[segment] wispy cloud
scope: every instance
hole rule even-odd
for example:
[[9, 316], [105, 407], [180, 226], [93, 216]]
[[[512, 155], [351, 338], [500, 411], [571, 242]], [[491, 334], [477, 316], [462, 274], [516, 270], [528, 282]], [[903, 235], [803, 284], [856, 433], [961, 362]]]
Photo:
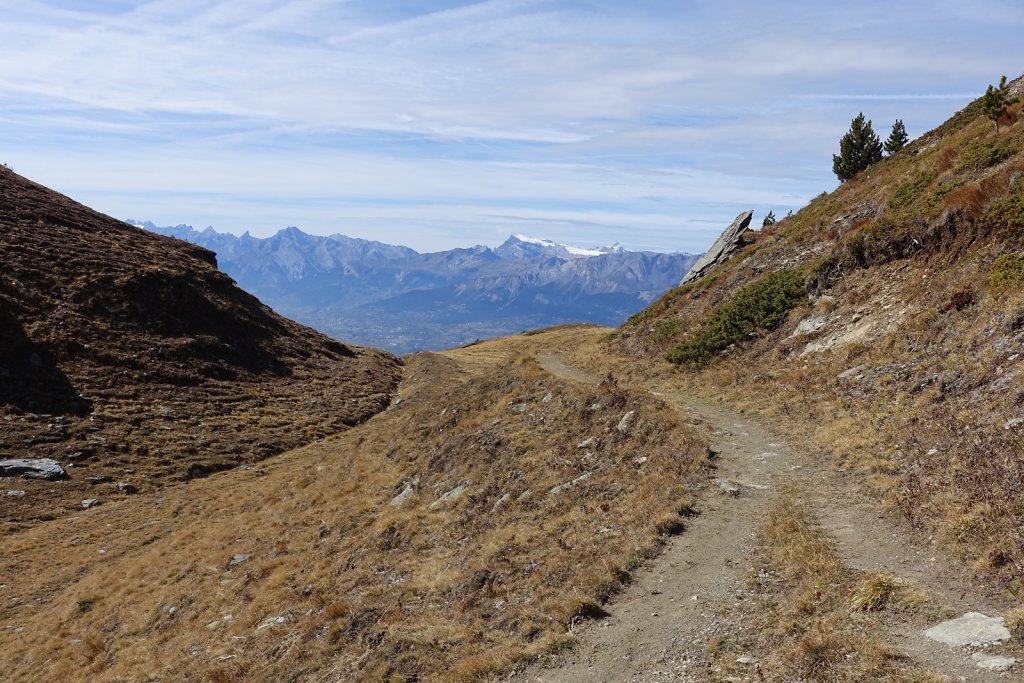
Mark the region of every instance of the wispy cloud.
[[880, 123], [902, 118], [913, 135], [934, 126], [1003, 73], [1022, 63], [1024, 18], [1015, 3], [989, 0], [977, 14], [952, 1], [811, 6], [803, 2], [644, 2], [524, 0], [372, 2], [368, 0], [103, 0], [81, 3], [0, 0], [4, 13], [0, 34], [0, 155], [17, 169], [116, 215], [265, 232], [290, 223], [315, 232], [362, 234], [440, 248], [473, 234], [501, 240], [500, 231], [543, 220], [555, 237], [596, 244], [613, 231], [625, 245], [699, 250], [713, 237], [703, 225], [727, 222], [743, 208], [784, 212], [832, 185], [829, 154], [857, 109]]

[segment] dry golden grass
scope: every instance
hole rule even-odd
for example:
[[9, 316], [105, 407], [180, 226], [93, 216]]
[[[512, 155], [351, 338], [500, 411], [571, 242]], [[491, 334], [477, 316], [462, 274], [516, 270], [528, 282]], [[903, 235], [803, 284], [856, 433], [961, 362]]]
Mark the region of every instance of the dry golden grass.
[[[828, 454], [836, 467], [852, 473], [888, 507], [937, 539], [938, 545], [1004, 588], [1019, 593], [1024, 585], [1024, 437], [1020, 376], [1024, 376], [1024, 295], [1013, 267], [1022, 257], [1020, 175], [1024, 167], [1024, 126], [1018, 121], [997, 133], [975, 106], [911, 145], [910, 153], [895, 155], [759, 236], [760, 250], [741, 254], [716, 271], [714, 280], [698, 293], [678, 292], [659, 304], [656, 315], [639, 314], [642, 323], [621, 330], [613, 348], [629, 354], [662, 355], [667, 347], [655, 335], [664, 320], [684, 330], [694, 327], [752, 278], [779, 268], [809, 267], [810, 306], [791, 313], [778, 329], [730, 349], [705, 371], [677, 373], [675, 382], [709, 399], [721, 399], [771, 417], [813, 449]], [[798, 322], [814, 318], [826, 325], [811, 335], [794, 335]]]
[[[530, 354], [553, 338], [539, 335], [481, 344], [449, 354], [419, 354], [409, 357], [399, 403], [363, 426], [257, 465], [120, 501], [7, 537], [0, 572], [4, 582], [0, 635], [9, 681], [182, 679], [221, 681], [477, 680], [532, 655], [564, 645], [567, 623], [594, 615], [638, 563], [656, 553], [663, 534], [673, 531], [704, 480], [705, 447], [687, 434], [671, 410], [654, 399], [609, 384], [599, 388], [558, 380], [539, 369]], [[555, 331], [557, 346], [576, 335], [589, 340], [598, 330]], [[629, 410], [637, 411], [628, 434], [616, 427]], [[393, 499], [408, 488], [410, 494], [398, 505]]]
[[1019, 641], [1024, 640], [1024, 607], [1018, 607], [1008, 612], [1004, 617], [1004, 622], [1007, 628], [1011, 633], [1014, 639]]
[[902, 654], [883, 644], [877, 635], [881, 630], [871, 613], [894, 608], [905, 609], [916, 608], [924, 597], [899, 579], [876, 573], [860, 574], [844, 567], [833, 545], [817, 524], [796, 490], [789, 490], [776, 498], [770, 507], [762, 533], [762, 562], [756, 578], [766, 609], [759, 633], [761, 651], [768, 653], [762, 660], [762, 673], [769, 680], [849, 681], [936, 682], [947, 679], [918, 670]]

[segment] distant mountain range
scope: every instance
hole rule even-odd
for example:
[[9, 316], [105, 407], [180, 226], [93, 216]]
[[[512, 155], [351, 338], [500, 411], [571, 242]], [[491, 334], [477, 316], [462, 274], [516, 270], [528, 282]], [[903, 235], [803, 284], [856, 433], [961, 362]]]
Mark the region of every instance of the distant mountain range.
[[198, 231], [189, 226], [159, 227], [150, 222], [127, 221], [151, 231], [185, 240], [216, 252], [219, 268], [275, 310], [332, 336], [401, 353], [448, 348], [472, 341], [549, 325], [585, 321], [614, 326], [678, 283], [699, 256], [682, 253], [631, 252], [616, 246], [585, 249], [515, 234], [495, 249], [479, 246], [422, 254], [410, 248], [339, 235], [313, 236], [291, 226], [267, 238], [220, 233], [210, 228]]

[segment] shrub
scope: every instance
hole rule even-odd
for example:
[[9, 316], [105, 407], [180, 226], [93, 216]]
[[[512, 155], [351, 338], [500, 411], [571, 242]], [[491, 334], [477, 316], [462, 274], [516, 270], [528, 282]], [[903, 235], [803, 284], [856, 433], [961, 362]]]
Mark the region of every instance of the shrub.
[[1015, 152], [1010, 146], [1004, 143], [998, 143], [992, 140], [978, 140], [967, 146], [960, 156], [959, 170], [982, 170], [997, 164], [1011, 156]]
[[1018, 243], [1024, 235], [1024, 185], [1018, 183], [1017, 190], [993, 204], [985, 214], [985, 221], [986, 227], [1013, 243]]
[[997, 257], [992, 267], [989, 278], [990, 285], [995, 292], [999, 293], [1006, 289], [1024, 283], [1024, 254], [1012, 253], [1005, 253]]
[[962, 289], [952, 293], [948, 301], [940, 307], [939, 312], [944, 313], [954, 310], [959, 312], [974, 304], [976, 299], [974, 292], [969, 289]]
[[668, 320], [655, 323], [652, 339], [657, 343], [663, 342], [671, 338], [677, 334], [681, 327], [680, 321], [676, 320]]
[[667, 355], [669, 362], [694, 366], [703, 366], [710, 362], [714, 356], [732, 345], [740, 342], [758, 330], [770, 330], [779, 324], [788, 311], [806, 301], [804, 277], [795, 270], [784, 269], [765, 276], [741, 288], [730, 300], [709, 316], [698, 332], [672, 349]]
[[923, 196], [924, 192], [934, 179], [934, 174], [930, 173], [921, 173], [913, 178], [902, 183], [895, 189], [889, 198], [889, 208], [895, 210], [909, 208]]

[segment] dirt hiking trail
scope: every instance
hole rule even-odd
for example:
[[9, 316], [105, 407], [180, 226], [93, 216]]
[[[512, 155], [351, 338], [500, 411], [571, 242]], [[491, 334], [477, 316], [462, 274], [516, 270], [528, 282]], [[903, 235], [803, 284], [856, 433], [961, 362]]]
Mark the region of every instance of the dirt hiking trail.
[[[716, 479], [682, 534], [670, 539], [663, 553], [635, 575], [633, 583], [607, 605], [608, 618], [575, 626], [576, 648], [509, 676], [509, 680], [549, 683], [708, 681], [718, 679], [709, 649], [717, 639], [747, 629], [757, 608], [750, 587], [753, 554], [769, 500], [775, 491], [791, 482], [798, 485], [849, 568], [878, 570], [906, 579], [947, 609], [940, 620], [973, 611], [999, 617], [1009, 607], [971, 583], [936, 554], [926, 539], [916, 539], [910, 531], [878, 512], [877, 504], [855, 491], [853, 483], [826, 469], [821, 458], [805, 453], [757, 422], [756, 418], [685, 396], [662, 381], [645, 387], [678, 410], [686, 423], [704, 435], [716, 455]], [[925, 638], [922, 631], [933, 623], [895, 613], [884, 616], [886, 632], [876, 636], [904, 653], [922, 669], [947, 676], [952, 681], [1022, 681], [1020, 667], [1005, 674], [981, 670], [971, 660], [972, 648], [952, 648]], [[535, 358], [546, 371], [565, 379], [596, 384], [598, 377], [569, 365], [559, 353], [538, 353]], [[749, 677], [720, 679], [762, 681], [756, 669], [757, 652], [748, 652], [751, 661]], [[1021, 656], [1016, 646], [1000, 645], [984, 652]]]

